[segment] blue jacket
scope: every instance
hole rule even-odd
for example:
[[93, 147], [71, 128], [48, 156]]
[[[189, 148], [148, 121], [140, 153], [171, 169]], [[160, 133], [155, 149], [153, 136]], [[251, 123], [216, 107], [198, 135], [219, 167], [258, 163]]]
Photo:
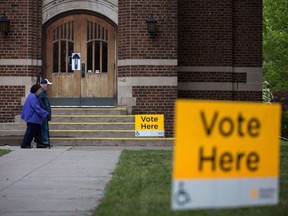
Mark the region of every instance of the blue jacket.
[[30, 93], [27, 97], [22, 110], [21, 117], [24, 121], [31, 123], [42, 124], [43, 120], [47, 117], [48, 114], [49, 113], [40, 107], [40, 103], [38, 98], [34, 93]]

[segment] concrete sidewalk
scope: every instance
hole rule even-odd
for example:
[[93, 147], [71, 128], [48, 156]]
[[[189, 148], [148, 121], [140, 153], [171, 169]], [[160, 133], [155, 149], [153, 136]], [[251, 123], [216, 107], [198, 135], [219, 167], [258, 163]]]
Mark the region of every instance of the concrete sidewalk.
[[122, 150], [121, 148], [89, 147], [74, 147], [60, 146], [49, 149], [22, 149], [17, 146], [0, 146], [1, 150], [7, 148], [14, 151], [1, 157], [0, 158], [0, 216], [78, 216], [91, 215], [94, 211], [103, 196], [105, 188], [111, 177]]

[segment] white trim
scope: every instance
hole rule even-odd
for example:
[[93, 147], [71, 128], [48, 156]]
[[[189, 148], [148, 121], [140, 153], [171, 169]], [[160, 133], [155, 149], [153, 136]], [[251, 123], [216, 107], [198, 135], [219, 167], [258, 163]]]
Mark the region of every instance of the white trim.
[[0, 59], [0, 65], [2, 66], [6, 66], [4, 65], [9, 66], [17, 66], [15, 65], [20, 66], [18, 65], [25, 66], [42, 66], [42, 60], [40, 59]]
[[222, 66], [178, 66], [177, 69], [179, 73], [183, 72], [187, 73], [188, 72], [194, 73], [192, 72], [225, 72], [229, 73], [233, 72], [240, 73], [260, 73], [262, 76], [262, 67], [240, 67]]
[[43, 0], [42, 15], [42, 24], [46, 23], [48, 21], [54, 17], [65, 12], [75, 10], [87, 10], [95, 12], [101, 14], [106, 17], [113, 21], [116, 24], [118, 24], [118, 0], [96, 0], [98, 1], [92, 0], [64, 0], [66, 1], [60, 0]]
[[123, 60], [118, 60], [118, 66], [136, 66], [147, 65], [164, 66], [162, 65], [169, 66], [177, 66], [178, 62], [177, 63], [177, 59], [127, 59]]
[[235, 67], [225, 66], [221, 67], [217, 66], [213, 67], [214, 66], [181, 66], [177, 68], [178, 72], [179, 73], [183, 72], [188, 73], [199, 72], [203, 73], [210, 72], [239, 73], [246, 73], [247, 77], [247, 83], [241, 83], [221, 82], [178, 82], [178, 90], [199, 91], [262, 91], [262, 67]]
[[177, 68], [178, 72], [232, 72], [233, 67], [229, 66], [178, 66]]
[[178, 85], [178, 90], [195, 91], [262, 91], [262, 82], [258, 83], [234, 83], [234, 87], [233, 88], [233, 83], [210, 82], [179, 82]]
[[37, 79], [37, 77], [32, 77], [14, 76], [2, 76], [0, 80], [0, 86], [31, 86], [36, 83]]
[[125, 86], [166, 86], [178, 86], [177, 77], [118, 77], [118, 86], [124, 87]]
[[234, 67], [234, 72], [241, 73], [246, 73], [244, 72], [249, 73], [258, 73], [262, 75], [262, 67]]

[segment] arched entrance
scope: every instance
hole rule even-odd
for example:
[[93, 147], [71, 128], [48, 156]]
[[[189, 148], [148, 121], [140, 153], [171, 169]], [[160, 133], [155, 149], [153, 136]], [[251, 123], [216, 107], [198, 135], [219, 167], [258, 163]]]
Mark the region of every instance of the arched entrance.
[[116, 98], [116, 68], [115, 64], [116, 54], [116, 32], [115, 27], [105, 20], [101, 18], [88, 14], [73, 14], [58, 19], [44, 28], [44, 54], [43, 73], [53, 84], [49, 92], [49, 96], [51, 99], [51, 104], [55, 106], [114, 106]]

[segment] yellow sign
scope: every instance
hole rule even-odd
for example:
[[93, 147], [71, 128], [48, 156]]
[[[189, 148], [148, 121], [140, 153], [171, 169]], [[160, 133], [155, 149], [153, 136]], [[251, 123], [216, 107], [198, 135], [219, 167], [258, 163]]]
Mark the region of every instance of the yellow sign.
[[147, 114], [143, 115], [135, 115], [135, 136], [164, 136], [164, 115], [162, 114]]
[[[221, 190], [236, 190], [228, 188], [238, 185], [247, 185], [247, 194], [253, 200], [254, 204], [269, 203], [269, 199], [255, 199], [255, 194], [259, 194], [253, 185], [254, 181], [258, 182], [262, 190], [269, 189], [271, 193], [268, 197], [271, 198], [271, 203], [275, 203], [278, 198], [277, 193], [278, 187], [277, 181], [279, 173], [279, 147], [280, 125], [280, 105], [276, 104], [266, 104], [256, 103], [196, 101], [178, 100], [176, 104], [174, 165], [173, 176], [175, 193], [180, 191], [179, 186], [183, 191], [184, 183], [196, 183], [191, 187], [205, 187], [201, 190], [210, 190], [215, 192], [215, 187], [216, 179]], [[248, 203], [239, 203], [231, 197], [223, 198], [223, 202], [220, 201], [207, 203], [201, 203], [196, 204], [194, 196], [194, 202], [186, 205], [195, 208], [212, 206], [229, 206], [251, 204], [248, 199]], [[267, 186], [267, 179], [272, 180], [275, 184]], [[258, 179], [266, 179], [262, 186]], [[203, 180], [207, 181], [207, 185], [203, 185]], [[179, 206], [174, 203], [176, 210]], [[245, 183], [240, 183], [242, 178]], [[209, 191], [204, 194], [209, 196]], [[239, 193], [234, 195], [239, 198]], [[245, 188], [241, 188], [244, 194]], [[192, 194], [198, 194], [193, 190]], [[214, 182], [209, 186], [211, 180]], [[246, 180], [251, 178], [251, 182]], [[218, 195], [213, 194], [213, 198]], [[243, 199], [247, 199], [245, 195]]]

